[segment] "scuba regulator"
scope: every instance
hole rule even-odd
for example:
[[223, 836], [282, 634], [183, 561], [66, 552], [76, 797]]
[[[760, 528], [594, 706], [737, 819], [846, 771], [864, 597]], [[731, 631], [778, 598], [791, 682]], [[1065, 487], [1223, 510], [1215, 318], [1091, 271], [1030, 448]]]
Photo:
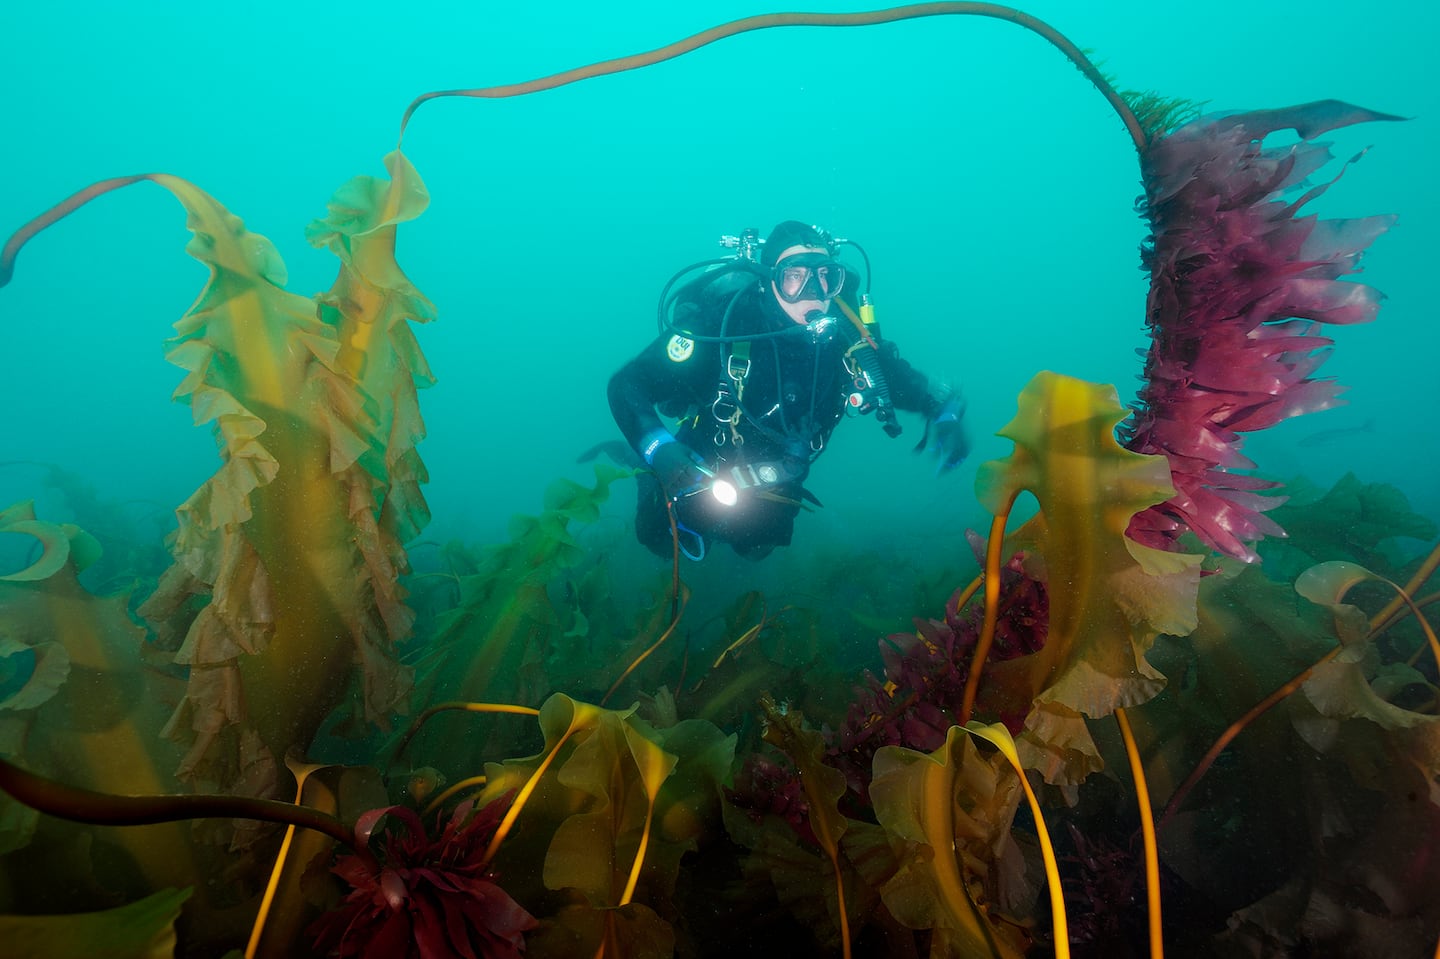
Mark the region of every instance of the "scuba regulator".
[[[865, 289], [860, 295], [858, 312], [839, 294], [832, 300], [849, 323], [817, 311], [804, 326], [817, 341], [834, 333], [833, 326], [846, 337], [845, 366], [851, 377], [852, 387], [845, 400], [845, 413], [850, 416], [874, 414], [888, 436], [897, 438], [901, 431], [880, 358], [880, 333], [870, 292], [871, 272], [868, 255], [859, 243], [845, 238], [833, 238], [825, 230], [815, 227], [832, 257], [839, 246], [853, 246], [865, 262]], [[753, 226], [736, 235], [721, 235], [719, 246], [736, 251], [731, 256], [695, 264], [675, 275], [662, 293], [660, 311], [660, 329], [678, 332], [668, 321], [665, 313], [688, 284], [667, 302], [669, 288], [682, 276], [701, 267], [720, 267], [727, 270], [743, 270], [756, 274], [762, 285], [772, 277], [761, 265], [762, 238]], [[696, 280], [708, 280], [714, 270], [709, 269]]]

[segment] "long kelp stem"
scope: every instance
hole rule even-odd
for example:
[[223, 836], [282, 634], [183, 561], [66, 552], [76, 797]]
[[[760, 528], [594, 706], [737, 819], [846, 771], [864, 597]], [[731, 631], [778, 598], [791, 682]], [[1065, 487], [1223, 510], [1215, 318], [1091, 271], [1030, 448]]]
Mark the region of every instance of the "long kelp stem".
[[339, 842], [349, 845], [354, 841], [350, 829], [339, 819], [306, 807], [283, 802], [222, 795], [186, 795], [116, 796], [68, 786], [37, 775], [0, 758], [0, 788], [18, 801], [49, 815], [78, 822], [110, 826], [141, 825], [199, 818], [241, 818], [295, 825], [325, 833]]
[[1437, 545], [1407, 582], [1400, 594], [1395, 597], [1372, 618], [1372, 630], [1385, 623], [1406, 605], [1405, 595], [1414, 596], [1440, 565], [1440, 545]]
[[538, 716], [540, 711], [533, 707], [510, 704], [502, 704], [456, 701], [450, 701], [431, 706], [419, 715], [397, 745], [395, 751], [396, 756], [402, 755], [414, 737], [428, 720], [440, 712], [449, 711], [464, 711], [484, 713]]
[[1121, 732], [1133, 779], [1140, 819], [1144, 849], [1148, 912], [1148, 927], [1151, 959], [1163, 959], [1162, 922], [1158, 852], [1153, 811], [1143, 765], [1126, 711], [1123, 707], [1117, 707], [1114, 714]]
[[463, 779], [444, 790], [427, 805], [422, 812], [422, 816], [428, 816], [443, 805], [445, 801], [465, 790], [486, 785], [489, 776], [483, 775], [478, 775]]
[[677, 627], [688, 600], [688, 594], [681, 597], [681, 602], [674, 609], [672, 619], [667, 628], [654, 643], [635, 658], [619, 677], [615, 681], [600, 701], [599, 705], [604, 706], [627, 678], [652, 654], [669, 639]]
[[985, 597], [984, 619], [964, 688], [959, 724], [964, 725], [969, 723], [978, 692], [980, 676], [994, 638], [998, 617], [1001, 557], [1003, 551], [1004, 533], [1008, 518], [1018, 495], [1018, 491], [1010, 496], [1003, 509], [993, 517], [987, 545], [983, 578]]
[[727, 22], [650, 51], [609, 59], [524, 82], [477, 88], [434, 91], [417, 96], [406, 109], [400, 127], [400, 143], [412, 115], [424, 102], [441, 97], [507, 98], [558, 88], [581, 80], [633, 70], [672, 59], [728, 37], [764, 29], [795, 26], [832, 27], [868, 26], [938, 16], [978, 16], [1011, 22], [1042, 37], [1068, 58], [1108, 101], [1126, 127], [1138, 152], [1144, 150], [1148, 137], [1134, 111], [1081, 50], [1050, 25], [1017, 9], [997, 4], [966, 2], [934, 2], [852, 13], [782, 13], [754, 16]]
[[74, 212], [92, 200], [111, 191], [144, 180], [154, 180], [165, 175], [150, 173], [111, 178], [97, 182], [73, 194], [20, 227], [7, 241], [0, 253], [0, 289], [5, 286], [13, 279], [14, 263], [20, 250], [29, 240], [56, 222]]

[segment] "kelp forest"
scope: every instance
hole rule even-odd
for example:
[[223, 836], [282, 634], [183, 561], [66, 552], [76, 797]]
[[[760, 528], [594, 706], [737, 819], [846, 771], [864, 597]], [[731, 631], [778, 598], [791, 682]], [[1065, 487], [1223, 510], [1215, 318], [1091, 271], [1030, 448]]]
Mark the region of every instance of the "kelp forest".
[[[64, 492], [74, 515], [46, 516], [30, 500], [0, 505], [0, 534], [24, 538], [26, 561], [0, 575], [0, 946], [6, 957], [658, 957], [1440, 956], [1440, 642], [1427, 620], [1440, 553], [1435, 522], [1410, 510], [1404, 491], [1349, 475], [1329, 489], [1277, 489], [1241, 451], [1244, 435], [1337, 404], [1338, 384], [1318, 376], [1334, 326], [1376, 321], [1381, 294], [1348, 276], [1394, 217], [1320, 218], [1308, 208], [1349, 165], [1316, 138], [1344, 126], [1399, 121], [1384, 106], [1328, 100], [1320, 72], [1312, 102], [1200, 105], [1122, 87], [1065, 37], [1025, 13], [985, 3], [931, 3], [866, 13], [765, 15], [727, 23], [662, 48], [507, 86], [423, 93], [403, 115], [401, 135], [435, 97], [508, 98], [656, 64], [749, 31], [804, 25], [857, 27], [925, 17], [986, 16], [1038, 35], [1108, 102], [1139, 158], [1149, 341], [1138, 394], [1037, 370], [1007, 423], [973, 424], [1014, 444], [1010, 455], [980, 465], [974, 494], [991, 525], [945, 547], [952, 572], [904, 597], [913, 628], [895, 633], [876, 615], [864, 663], [831, 655], [838, 614], [824, 599], [854, 589], [841, 566], [806, 599], [760, 591], [705, 598], [718, 615], [698, 616], [681, 556], [643, 597], [619, 588], [596, 524], [608, 499], [632, 496], [636, 470], [598, 460], [590, 483], [552, 481], [499, 544], [416, 548], [427, 526], [420, 392], [431, 383], [422, 328], [439, 310], [404, 272], [404, 232], [429, 204], [419, 159], [390, 151], [383, 174], [344, 181], [304, 237], [337, 259], [334, 285], [315, 297], [290, 292], [279, 251], [198, 184], [166, 173], [120, 176], [84, 187], [17, 228], [0, 253], [0, 287], [24, 284], [26, 244], [83, 244], [66, 215], [143, 179], [179, 200], [206, 283], [165, 344], [181, 376], [174, 395], [218, 444], [217, 468], [160, 530], [133, 523], [98, 490], [58, 468], [35, 475]], [[1039, 506], [1025, 521], [1010, 516], [1021, 496]]]

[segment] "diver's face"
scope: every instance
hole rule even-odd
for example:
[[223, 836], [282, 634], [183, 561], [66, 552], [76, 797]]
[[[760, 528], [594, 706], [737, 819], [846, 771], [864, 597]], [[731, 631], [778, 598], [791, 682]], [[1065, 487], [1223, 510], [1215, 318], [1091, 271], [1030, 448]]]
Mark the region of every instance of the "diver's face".
[[[791, 303], [781, 297], [773, 276], [770, 282], [772, 294], [781, 310], [794, 322], [800, 325], [806, 325], [809, 314], [817, 311], [823, 313], [827, 313], [833, 296], [822, 299], [804, 299]], [[827, 254], [827, 251], [822, 247], [798, 244], [785, 248], [776, 259], [777, 265], [787, 257], [805, 253]]]

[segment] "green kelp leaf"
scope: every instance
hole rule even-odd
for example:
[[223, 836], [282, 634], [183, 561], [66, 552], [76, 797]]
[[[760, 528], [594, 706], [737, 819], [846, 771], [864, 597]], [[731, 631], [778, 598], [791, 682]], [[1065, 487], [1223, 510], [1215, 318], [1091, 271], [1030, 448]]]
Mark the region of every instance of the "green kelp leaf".
[[625, 748], [619, 725], [630, 712], [618, 713], [556, 693], [544, 701], [538, 719], [546, 744], [536, 755], [486, 764], [486, 786], [476, 801], [479, 808], [512, 793], [516, 804], [523, 803], [517, 828], [498, 850], [502, 863], [516, 862], [525, 874], [533, 872], [533, 864], [545, 863], [544, 879], [562, 883], [552, 888], [569, 888], [582, 881], [586, 892], [607, 905], [614, 903], [604, 899], [613, 882], [613, 843], [603, 855], [605, 830], [598, 839], [578, 832], [564, 840], [580, 842], [584, 855], [607, 863], [603, 871], [586, 864], [584, 874], [570, 874], [557, 854], [553, 868], [548, 854], [552, 839], [570, 817], [587, 815], [610, 803], [611, 780]]
[[[582, 893], [593, 907], [606, 908], [623, 904], [637, 857], [652, 847], [654, 801], [679, 759], [663, 749], [631, 717], [634, 709], [621, 713], [609, 710], [599, 710], [596, 726], [577, 740], [573, 751], [556, 774], [560, 784], [595, 798], [583, 812], [568, 817], [557, 830], [545, 860], [545, 883], [551, 889], [575, 888]], [[664, 890], [667, 895], [673, 890], [673, 875]]]
[[1376, 693], [1367, 678], [1367, 667], [1373, 668], [1375, 659], [1372, 647], [1357, 645], [1345, 648], [1334, 658], [1318, 666], [1302, 688], [1321, 716], [1337, 719], [1364, 718], [1388, 729], [1400, 729], [1436, 722], [1436, 717], [1410, 711], [1387, 702]]
[[38, 811], [17, 801], [6, 795], [0, 795], [0, 857], [27, 846], [33, 838], [40, 816]]
[[1363, 483], [1352, 473], [1347, 473], [1320, 497], [1308, 502], [1288, 501], [1269, 514], [1287, 531], [1288, 542], [1280, 545], [1300, 549], [1314, 558], [1343, 557], [1365, 565], [1381, 565], [1380, 544], [1390, 538], [1411, 538], [1429, 542], [1437, 536], [1435, 521], [1413, 511], [1404, 493], [1392, 485], [1381, 483]]
[[700, 837], [706, 828], [717, 821], [722, 787], [730, 784], [738, 735], [725, 733], [711, 723], [696, 719], [684, 720], [672, 726], [656, 729], [637, 719], [630, 722], [648, 734], [667, 752], [679, 757], [675, 769], [665, 781], [657, 798], [656, 821], [667, 849], [683, 849]]
[[605, 959], [673, 959], [676, 942], [674, 929], [645, 904], [633, 902], [622, 907], [602, 911], [576, 905], [563, 908], [553, 917], [543, 920], [539, 929], [526, 936], [526, 959], [569, 959], [599, 955], [603, 941]]
[[[1006, 552], [1022, 547], [1037, 554], [1045, 572], [1050, 604], [1048, 638], [1041, 652], [988, 667], [978, 703], [982, 712], [1027, 712], [1033, 702], [1095, 719], [1151, 699], [1164, 687], [1165, 678], [1144, 658], [1159, 632], [1184, 634], [1194, 628], [1201, 557], [1143, 548], [1123, 535], [1133, 514], [1173, 496], [1168, 463], [1163, 457], [1134, 454], [1118, 445], [1113, 430], [1129, 412], [1117, 402], [1115, 390], [1043, 371], [1020, 393], [1018, 416], [999, 432], [1016, 443], [1011, 457], [981, 465], [976, 492], [987, 509], [998, 513], [1023, 489], [1035, 494], [1041, 513], [1010, 537]], [[1051, 748], [1029, 722], [1018, 744], [1026, 767], [1043, 767], [1049, 781], [1075, 783], [1099, 767], [1096, 749], [1080, 750], [1088, 758], [1079, 765], [1057, 768], [1040, 755]]]
[[[593, 955], [602, 936], [617, 936], [624, 949], [607, 955], [650, 955], [655, 942], [673, 949], [673, 932], [660, 916], [671, 914], [680, 858], [713, 819], [721, 779], [728, 776], [735, 740], [708, 724], [691, 720], [659, 731], [634, 717], [634, 709], [610, 710], [554, 694], [542, 705], [539, 720], [546, 747], [535, 756], [487, 765], [488, 780], [479, 803], [513, 793], [517, 805], [533, 787], [516, 821], [517, 829], [499, 846], [498, 867], [511, 891], [523, 901], [556, 902], [554, 891], [570, 891], [571, 906], [550, 918], [537, 936], [548, 944], [586, 942], [583, 954]], [[568, 954], [559, 946], [545, 945], [536, 954]], [[538, 878], [539, 888], [524, 888]], [[633, 890], [633, 901], [621, 903]]]
[[42, 642], [30, 647], [9, 637], [0, 636], [0, 711], [34, 709], [52, 698], [70, 675], [70, 658], [64, 646], [57, 642]]
[[0, 916], [0, 938], [8, 959], [171, 959], [177, 941], [173, 926], [191, 890], [166, 889], [126, 906], [98, 912], [63, 915], [29, 916]]
[[[316, 247], [327, 246], [343, 261], [353, 266], [355, 261], [353, 248], [355, 241], [379, 230], [418, 218], [430, 204], [428, 192], [415, 169], [399, 150], [386, 155], [383, 161], [391, 178], [387, 179], [365, 175], [354, 177], [341, 186], [327, 203], [329, 215], [308, 225], [305, 230], [306, 240]], [[393, 279], [384, 286], [399, 286]], [[374, 281], [383, 282], [383, 278], [375, 277]]]
[[1315, 604], [1328, 607], [1332, 612], [1337, 635], [1342, 643], [1350, 644], [1363, 641], [1368, 637], [1370, 629], [1367, 615], [1360, 608], [1341, 602], [1348, 591], [1360, 582], [1382, 580], [1363, 566], [1343, 561], [1333, 561], [1310, 567], [1296, 579], [1294, 586], [1297, 593]]
[[0, 532], [13, 523], [25, 521], [32, 521], [36, 519], [33, 500], [22, 500], [0, 510]]
[[1022, 794], [1018, 781], [1002, 754], [985, 761], [962, 727], [951, 727], [943, 746], [928, 754], [896, 746], [881, 747], [875, 755], [870, 793], [879, 823], [894, 840], [903, 844], [899, 868], [879, 893], [894, 917], [908, 928], [936, 930], [932, 956], [1022, 957], [1026, 945], [1012, 925], [994, 923], [987, 903], [1002, 901], [996, 865], [1012, 843], [1009, 831]]
[[[435, 638], [428, 647], [419, 682], [419, 698], [430, 701], [494, 701], [536, 705], [556, 689], [606, 688], [595, 677], [608, 667], [597, 661], [603, 641], [621, 631], [623, 625], [606, 620], [607, 572], [596, 572], [595, 555], [577, 542], [568, 509], [586, 512], [574, 504], [602, 502], [609, 484], [626, 473], [595, 464], [596, 485], [586, 492], [570, 491], [538, 515], [511, 517], [508, 543], [483, 549], [472, 558], [463, 554], [457, 564], [461, 597], [458, 605], [439, 616]], [[458, 744], [444, 719], [420, 732], [414, 745], [420, 753], [433, 757], [444, 754], [449, 762], [475, 767], [497, 752], [480, 748], [485, 741], [471, 737]], [[573, 595], [557, 586], [573, 580], [581, 575], [581, 604], [596, 600], [600, 608], [583, 607], [584, 635], [574, 635], [580, 627]], [[582, 639], [587, 656], [574, 654]]]
[[645, 817], [643, 795], [633, 788], [634, 768], [628, 757], [623, 715], [597, 707], [588, 707], [594, 712], [584, 731], [572, 737], [573, 748], [559, 766], [555, 779], [569, 790], [592, 797], [582, 811], [569, 816], [557, 828], [545, 859], [544, 881], [550, 889], [576, 889], [596, 908], [617, 906], [629, 863], [617, 848], [623, 835], [634, 829], [637, 833]]

